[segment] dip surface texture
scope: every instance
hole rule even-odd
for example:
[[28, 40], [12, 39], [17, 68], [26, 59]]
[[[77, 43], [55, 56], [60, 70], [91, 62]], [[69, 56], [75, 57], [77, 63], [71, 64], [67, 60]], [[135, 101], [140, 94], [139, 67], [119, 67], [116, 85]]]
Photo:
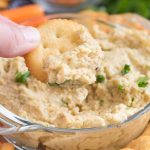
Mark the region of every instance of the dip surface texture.
[[[92, 39], [96, 45], [99, 44], [104, 53], [104, 58], [100, 60], [95, 60], [101, 62], [100, 68], [96, 71], [95, 76], [92, 82], [95, 81], [93, 84], [89, 84], [77, 86], [67, 86], [63, 87], [58, 84], [47, 84], [40, 81], [31, 75], [26, 77], [25, 81], [15, 79], [20, 77], [18, 73], [22, 75], [28, 71], [24, 58], [21, 57], [5, 59], [7, 58], [0, 58], [0, 103], [14, 113], [31, 121], [42, 124], [46, 126], [50, 126], [68, 128], [79, 128], [100, 127], [112, 124], [120, 123], [141, 109], [150, 102], [150, 86], [149, 82], [150, 74], [150, 36], [145, 32], [123, 28], [121, 29], [117, 28], [108, 33], [97, 31], [96, 39]], [[71, 57], [72, 61], [76, 61], [72, 59], [77, 57]], [[92, 47], [87, 47], [88, 50]], [[91, 57], [96, 57], [91, 54]], [[58, 57], [61, 57], [60, 53]], [[86, 71], [88, 71], [88, 65]]]

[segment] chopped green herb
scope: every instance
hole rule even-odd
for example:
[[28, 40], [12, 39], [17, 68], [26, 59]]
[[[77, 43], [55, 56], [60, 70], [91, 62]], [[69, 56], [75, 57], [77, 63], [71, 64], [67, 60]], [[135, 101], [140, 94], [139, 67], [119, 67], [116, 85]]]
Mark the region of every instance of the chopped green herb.
[[104, 100], [102, 99], [99, 100], [99, 104], [101, 107], [104, 103]]
[[118, 91], [121, 92], [122, 92], [124, 88], [122, 84], [121, 86], [119, 83], [118, 87]]
[[140, 79], [139, 77], [137, 81], [138, 87], [146, 87], [148, 84], [148, 79], [149, 81], [148, 77], [140, 77]]
[[63, 83], [59, 84], [55, 82], [56, 83], [48, 83], [49, 86], [59, 86], [67, 84], [71, 81], [69, 80], [64, 81]]
[[96, 82], [99, 83], [103, 83], [105, 81], [105, 77], [102, 75], [97, 75], [96, 78]]
[[59, 86], [59, 84], [57, 83], [48, 83], [49, 86]]
[[124, 75], [128, 73], [129, 73], [130, 69], [131, 70], [129, 65], [127, 64], [126, 63], [121, 71], [121, 74]]
[[19, 72], [16, 73], [16, 77], [15, 78], [16, 82], [26, 84], [27, 83], [27, 79], [30, 75], [30, 73], [31, 72], [27, 71], [23, 73]]
[[60, 85], [67, 84], [71, 83], [71, 80], [67, 80], [65, 81]]
[[67, 107], [68, 106], [68, 102], [63, 99], [62, 98], [62, 102], [63, 106]]
[[136, 98], [132, 97], [130, 107], [133, 106], [133, 103], [135, 99]]
[[109, 22], [101, 20], [102, 19], [97, 19], [97, 23], [98, 22], [107, 26], [112, 27], [110, 28], [115, 28], [117, 27], [113, 24]]

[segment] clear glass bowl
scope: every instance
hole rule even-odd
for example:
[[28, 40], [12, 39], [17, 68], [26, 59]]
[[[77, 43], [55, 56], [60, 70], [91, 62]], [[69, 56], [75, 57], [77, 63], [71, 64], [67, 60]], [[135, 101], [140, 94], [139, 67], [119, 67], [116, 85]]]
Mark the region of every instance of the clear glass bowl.
[[[13, 143], [17, 148], [21, 150], [25, 149], [29, 150], [30, 149], [36, 149], [40, 146], [44, 146], [46, 150], [84, 150], [116, 150], [124, 146], [133, 139], [140, 135], [147, 125], [150, 119], [150, 103], [141, 110], [128, 118], [128, 119], [121, 123], [98, 128], [90, 128], [72, 129], [66, 128], [46, 127], [39, 124], [35, 124], [8, 111], [7, 109], [0, 105], [0, 122], [4, 125], [0, 129], [0, 134], [3, 135], [6, 140]], [[77, 19], [78, 16], [71, 14], [66, 14], [60, 15], [52, 15], [44, 17], [46, 18], [42, 22], [48, 19], [59, 18]], [[41, 23], [41, 19], [40, 21], [35, 23], [37, 25]], [[30, 20], [32, 23], [36, 19], [35, 17], [32, 21]]]
[[97, 128], [90, 128], [74, 129], [47, 127], [37, 124], [31, 122], [13, 114], [1, 106], [0, 109], [0, 121], [6, 126], [0, 127], [0, 134], [3, 135], [6, 140], [13, 143], [18, 149], [23, 150], [23, 149], [30, 150], [37, 149], [39, 145], [44, 145], [47, 149], [62, 150], [70, 150], [70, 148], [73, 150], [116, 150], [124, 146], [133, 139], [140, 135], [147, 125], [149, 121], [150, 117], [150, 104], [149, 104], [138, 112], [130, 117], [121, 124], [114, 125], [110, 125], [105, 127]]

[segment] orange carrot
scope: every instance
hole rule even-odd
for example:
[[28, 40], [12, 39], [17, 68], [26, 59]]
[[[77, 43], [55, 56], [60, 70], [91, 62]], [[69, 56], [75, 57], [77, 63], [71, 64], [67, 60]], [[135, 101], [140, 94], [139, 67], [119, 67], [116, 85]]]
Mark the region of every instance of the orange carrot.
[[27, 20], [22, 22], [21, 24], [27, 26], [31, 26], [36, 27], [45, 22], [48, 21], [48, 17], [46, 16], [41, 16], [43, 17], [38, 17], [30, 19]]
[[44, 11], [42, 7], [40, 5], [36, 4], [31, 4], [33, 5], [29, 5], [13, 9], [6, 10], [2, 11], [0, 11], [0, 15], [2, 15], [14, 21], [15, 22], [19, 23], [25, 20], [30, 19], [34, 17], [39, 17], [44, 15]]
[[42, 24], [51, 19], [62, 18], [69, 18], [69, 17], [74, 15], [70, 13], [68, 13], [64, 14], [66, 13], [62, 13], [60, 14], [53, 14], [45, 16], [37, 17], [35, 17], [31, 19], [26, 20], [21, 23], [23, 25], [36, 27], [40, 25], [41, 24]]
[[83, 0], [68, 0], [70, 1], [66, 0], [53, 0], [51, 1], [58, 4], [67, 5], [77, 5], [83, 2]]

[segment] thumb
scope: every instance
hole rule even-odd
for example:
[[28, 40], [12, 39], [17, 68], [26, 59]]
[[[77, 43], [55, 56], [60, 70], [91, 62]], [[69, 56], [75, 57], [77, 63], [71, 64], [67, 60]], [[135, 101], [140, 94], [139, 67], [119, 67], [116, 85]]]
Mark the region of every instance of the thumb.
[[27, 27], [19, 25], [1, 16], [0, 17], [0, 57], [10, 57], [21, 56], [28, 52], [34, 48], [37, 47], [40, 41], [40, 35], [37, 29], [32, 27]]

